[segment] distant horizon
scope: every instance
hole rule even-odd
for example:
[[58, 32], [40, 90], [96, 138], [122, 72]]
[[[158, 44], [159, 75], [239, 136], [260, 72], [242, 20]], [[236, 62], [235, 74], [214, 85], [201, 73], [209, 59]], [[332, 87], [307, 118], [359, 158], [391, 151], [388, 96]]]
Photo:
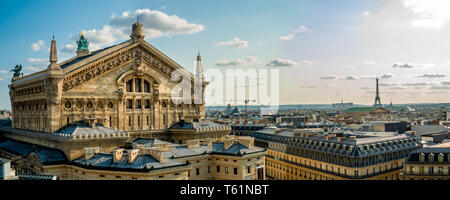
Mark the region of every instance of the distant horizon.
[[[430, 104], [450, 104], [450, 102], [446, 102], [448, 103], [402, 103], [394, 104], [394, 103], [391, 105], [413, 105]], [[277, 106], [287, 106], [304, 105], [331, 105], [336, 103], [330, 103], [328, 104], [280, 104]], [[355, 104], [355, 103], [353, 105], [371, 106], [373, 106], [373, 104]], [[231, 104], [231, 106], [244, 106], [245, 108], [245, 104]], [[228, 106], [226, 105], [204, 105], [209, 107], [214, 106]], [[256, 106], [263, 106], [261, 105], [247, 105], [247, 107]], [[351, 102], [343, 102], [346, 103], [353, 103]], [[385, 105], [390, 105], [390, 103], [388, 104], [382, 104]]]

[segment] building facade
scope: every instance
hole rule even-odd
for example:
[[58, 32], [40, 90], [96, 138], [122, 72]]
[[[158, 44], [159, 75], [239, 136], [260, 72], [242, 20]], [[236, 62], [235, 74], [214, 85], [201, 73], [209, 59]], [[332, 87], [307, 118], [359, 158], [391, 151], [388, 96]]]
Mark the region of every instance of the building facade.
[[194, 102], [194, 90], [190, 88], [192, 97], [191, 103], [174, 103], [171, 93], [173, 88], [181, 82], [172, 80], [172, 73], [176, 71], [184, 74], [183, 78], [190, 79], [192, 87], [196, 77], [200, 77], [202, 89], [208, 84], [203, 79], [200, 54], [198, 58], [197, 69], [200, 74], [195, 76], [160, 51], [144, 40], [142, 24], [135, 22], [130, 40], [92, 52], [87, 51], [87, 40], [81, 35], [78, 45], [79, 49], [77, 56], [58, 64], [56, 45], [56, 41], [52, 40], [50, 59], [50, 64], [46, 70], [23, 76], [14, 77], [9, 87], [13, 115], [12, 120], [12, 128], [52, 133], [70, 125], [85, 120], [92, 120], [105, 126], [127, 132], [132, 135], [138, 135], [158, 133], [168, 128], [181, 119], [189, 120], [196, 119], [203, 119], [205, 116], [203, 94], [201, 101]]
[[256, 146], [265, 147], [269, 150], [266, 157], [266, 173], [268, 179], [281, 180], [353, 180], [366, 179], [389, 180], [397, 180], [402, 179], [400, 175], [403, 168], [403, 162], [410, 152], [420, 148], [419, 140], [413, 135], [407, 134], [385, 137], [371, 137], [348, 134], [343, 134], [342, 137], [336, 137], [336, 134], [331, 134], [311, 133], [293, 130], [281, 129], [265, 129], [254, 134]]
[[429, 147], [417, 150], [411, 153], [406, 160], [403, 169], [403, 177], [407, 180], [450, 180], [450, 148], [446, 147]]

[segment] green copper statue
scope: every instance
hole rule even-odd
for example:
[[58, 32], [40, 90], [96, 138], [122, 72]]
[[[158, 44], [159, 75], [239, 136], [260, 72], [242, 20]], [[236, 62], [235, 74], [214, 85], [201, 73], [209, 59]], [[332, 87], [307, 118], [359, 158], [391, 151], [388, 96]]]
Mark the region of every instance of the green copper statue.
[[21, 72], [22, 68], [22, 65], [18, 64], [20, 65], [16, 65], [15, 68], [10, 71], [13, 72], [14, 72], [13, 77], [13, 78], [18, 77], [19, 77], [23, 74]]
[[89, 51], [88, 47], [89, 43], [82, 33], [81, 31], [80, 34], [80, 39], [81, 40], [77, 41], [78, 48], [77, 51], [85, 51], [89, 52]]

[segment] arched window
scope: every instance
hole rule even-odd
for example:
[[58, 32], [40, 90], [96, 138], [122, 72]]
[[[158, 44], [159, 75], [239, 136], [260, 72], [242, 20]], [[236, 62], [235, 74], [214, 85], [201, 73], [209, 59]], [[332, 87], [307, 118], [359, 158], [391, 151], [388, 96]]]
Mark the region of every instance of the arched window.
[[126, 84], [126, 91], [129, 92], [133, 92], [132, 87], [132, 80], [129, 80]]
[[141, 83], [141, 79], [137, 78], [136, 80], [135, 78], [135, 92], [142, 92]]
[[146, 93], [150, 93], [150, 86], [149, 82], [148, 82], [144, 80], [144, 92]]

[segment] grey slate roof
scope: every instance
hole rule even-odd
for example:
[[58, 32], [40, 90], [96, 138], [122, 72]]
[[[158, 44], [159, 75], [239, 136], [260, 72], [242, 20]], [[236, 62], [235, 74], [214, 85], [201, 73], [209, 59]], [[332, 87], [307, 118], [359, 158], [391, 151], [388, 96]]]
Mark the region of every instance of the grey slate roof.
[[60, 150], [27, 143], [22, 142], [13, 140], [11, 139], [5, 139], [1, 141], [0, 142], [0, 149], [2, 149], [9, 152], [14, 154], [19, 155], [26, 157], [32, 152], [36, 152], [39, 156], [41, 160], [43, 165], [47, 165], [63, 163], [67, 161], [67, 159], [64, 153]]
[[279, 143], [307, 150], [312, 150], [322, 152], [351, 156], [356, 156], [360, 157], [376, 155], [383, 153], [397, 152], [398, 151], [420, 147], [418, 139], [408, 135], [403, 134], [392, 136], [367, 137], [359, 138], [352, 140], [348, 139], [341, 141], [339, 141], [335, 138], [328, 140], [324, 137], [320, 138], [318, 136], [302, 137], [293, 135], [295, 131], [284, 130], [286, 131], [276, 132], [273, 128], [272, 130], [264, 129], [253, 134], [256, 140], [262, 140], [262, 141]]
[[114, 45], [107, 47], [90, 53], [90, 54], [76, 58], [68, 62], [62, 63], [61, 68], [62, 69], [69, 67], [75, 64], [84, 60], [100, 53], [104, 51], [112, 48], [113, 47], [117, 46], [118, 45]]
[[443, 157], [443, 162], [448, 163], [446, 164], [450, 163], [450, 147], [428, 147], [430, 148], [425, 148], [419, 149], [410, 153], [410, 154], [406, 160], [406, 163], [418, 163], [420, 154], [424, 153], [424, 163], [430, 163], [429, 156], [431, 153], [434, 155], [433, 163], [439, 163], [438, 160], [438, 156], [441, 152], [444, 156]]
[[74, 138], [91, 138], [110, 137], [129, 137], [128, 133], [122, 131], [99, 125], [97, 125], [93, 128], [86, 124], [80, 123], [72, 126], [67, 126], [59, 130], [54, 133], [56, 135], [61, 135], [68, 136]]
[[215, 122], [208, 121], [198, 122], [184, 122], [180, 121], [171, 127], [171, 129], [187, 129], [200, 130], [198, 131], [204, 130], [223, 129], [229, 128], [231, 129], [228, 125], [215, 123]]
[[35, 174], [22, 174], [24, 175], [19, 175], [19, 180], [56, 180], [56, 176], [52, 175]]
[[138, 155], [131, 164], [128, 160], [128, 155], [124, 154], [119, 162], [113, 162], [113, 155], [105, 153], [100, 153], [95, 155], [88, 159], [86, 159], [83, 157], [77, 159], [73, 161], [76, 165], [83, 167], [90, 168], [99, 168], [113, 170], [127, 170], [144, 171], [148, 171], [154, 169], [160, 169], [170, 167], [184, 166], [187, 163], [183, 163], [172, 160], [165, 160], [161, 163], [149, 155]]

